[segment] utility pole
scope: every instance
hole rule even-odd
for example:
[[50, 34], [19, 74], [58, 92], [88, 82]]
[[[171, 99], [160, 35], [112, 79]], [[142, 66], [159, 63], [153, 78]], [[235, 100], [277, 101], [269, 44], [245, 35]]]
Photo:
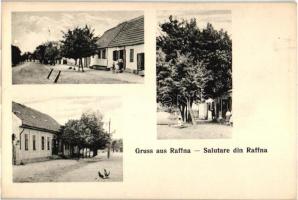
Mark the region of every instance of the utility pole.
[[[111, 142], [109, 141], [108, 145], [107, 158], [109, 159], [110, 158], [110, 154]], [[109, 119], [109, 125], [107, 126], [109, 126], [108, 130], [109, 128], [108, 133], [110, 137], [111, 135], [110, 129], [111, 123], [111, 119]]]

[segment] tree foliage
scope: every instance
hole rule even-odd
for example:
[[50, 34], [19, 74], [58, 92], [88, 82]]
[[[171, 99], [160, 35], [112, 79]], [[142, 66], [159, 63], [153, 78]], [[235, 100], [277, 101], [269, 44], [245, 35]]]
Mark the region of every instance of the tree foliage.
[[33, 54], [33, 57], [37, 59], [40, 63], [45, 64], [50, 64], [55, 65], [55, 62], [56, 60], [61, 58], [61, 55], [59, 46], [58, 42], [53, 41], [49, 41], [49, 42], [44, 43], [37, 46]]
[[77, 27], [72, 30], [70, 30], [70, 29], [65, 32], [63, 32], [63, 40], [61, 41], [62, 45], [62, 55], [67, 58], [71, 58], [75, 60], [79, 59], [79, 70], [81, 66], [82, 68], [82, 72], [83, 70], [82, 58], [91, 56], [92, 55], [97, 51], [97, 46], [96, 41], [97, 43], [98, 38], [94, 33], [94, 29], [86, 25], [84, 28]]
[[22, 61], [21, 50], [20, 51], [19, 47], [12, 45], [11, 46], [11, 51], [12, 59], [11, 57], [12, 61], [12, 64], [13, 66], [16, 65]]
[[160, 25], [161, 31], [161, 35], [157, 37], [157, 58], [156, 62], [157, 68], [157, 101], [162, 104], [168, 107], [178, 107], [185, 121], [190, 120], [189, 113], [192, 103], [196, 101], [201, 101], [208, 98], [216, 98], [223, 94], [232, 88], [232, 80], [231, 76], [232, 70], [232, 42], [228, 34], [222, 30], [215, 30], [209, 22], [206, 28], [200, 30], [194, 18], [189, 21], [185, 20], [180, 21], [170, 16], [168, 21]]
[[112, 150], [113, 152], [118, 151], [123, 152], [123, 140], [121, 139], [116, 139], [118, 140], [113, 140], [111, 144]]
[[97, 153], [97, 149], [101, 149], [106, 147], [107, 143], [109, 143], [111, 139], [109, 134], [103, 129], [102, 115], [98, 113], [90, 112], [84, 112], [79, 120], [69, 120], [62, 129], [61, 139], [72, 146], [76, 146], [80, 149], [85, 148], [93, 149], [93, 153], [94, 157]]
[[51, 64], [55, 65], [55, 62], [56, 60], [61, 58], [60, 53], [59, 46], [58, 42], [49, 42], [45, 44], [47, 45], [46, 46], [44, 54], [44, 59], [47, 60], [48, 63]]

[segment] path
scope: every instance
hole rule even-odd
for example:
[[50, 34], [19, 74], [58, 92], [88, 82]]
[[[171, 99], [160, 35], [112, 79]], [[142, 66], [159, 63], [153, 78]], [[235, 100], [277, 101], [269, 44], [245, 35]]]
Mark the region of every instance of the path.
[[[138, 75], [130, 73], [113, 73], [110, 71], [96, 70], [88, 68], [84, 68], [84, 72], [78, 71], [76, 66], [76, 70], [70, 69], [68, 65], [54, 65], [56, 66], [47, 65], [31, 62], [27, 62], [12, 68], [12, 80], [13, 84], [46, 84], [53, 83], [54, 78], [58, 73], [59, 70], [61, 70], [61, 74], [57, 83], [60, 84], [109, 84], [132, 83], [143, 83], [144, 78]], [[54, 70], [50, 78], [52, 80], [48, 80], [47, 77], [51, 69], [55, 69]]]
[[[123, 177], [123, 173], [122, 168], [123, 168], [122, 159], [122, 153], [113, 153], [110, 159], [106, 159], [106, 155], [100, 156], [93, 158], [80, 159], [80, 160], [67, 159], [53, 160], [28, 164], [24, 165], [13, 166], [13, 178], [14, 182], [74, 182], [107, 181], [122, 181]], [[103, 174], [103, 168], [111, 172], [109, 179], [102, 180], [98, 177], [98, 173], [99, 169]]]
[[172, 126], [164, 125], [157, 125], [157, 138], [160, 139], [218, 139], [231, 138], [232, 136], [232, 127], [230, 126], [225, 125], [216, 123], [203, 123], [201, 122], [194, 126], [190, 126], [185, 128], [176, 128]]

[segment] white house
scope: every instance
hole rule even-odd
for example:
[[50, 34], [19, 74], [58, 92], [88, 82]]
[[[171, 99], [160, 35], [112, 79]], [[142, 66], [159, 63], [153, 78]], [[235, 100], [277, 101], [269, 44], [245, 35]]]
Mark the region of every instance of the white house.
[[145, 64], [144, 55], [144, 16], [140, 16], [131, 20], [123, 22], [115, 27], [108, 30], [100, 37], [97, 43], [99, 47], [97, 54], [92, 56], [90, 62], [90, 67], [97, 69], [111, 69], [121, 61], [124, 70], [130, 72], [142, 75], [144, 74], [144, 68]]
[[55, 149], [58, 143], [56, 140], [57, 136], [60, 130], [60, 125], [58, 122], [48, 115], [18, 103], [12, 102], [12, 117], [13, 121], [12, 134], [13, 160], [13, 164], [17, 164], [26, 163], [34, 161], [46, 160], [53, 155], [53, 153], [57, 152]]

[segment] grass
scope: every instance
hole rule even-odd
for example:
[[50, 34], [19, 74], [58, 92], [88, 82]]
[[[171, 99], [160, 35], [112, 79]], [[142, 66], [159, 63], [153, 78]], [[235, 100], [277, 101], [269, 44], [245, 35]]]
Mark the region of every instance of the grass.
[[[85, 72], [78, 71], [76, 66], [76, 70], [70, 69], [68, 65], [57, 65], [53, 66], [47, 65], [43, 65], [38, 63], [30, 62], [25, 63], [12, 68], [12, 84], [52, 84], [60, 69], [61, 74], [57, 83], [60, 84], [110, 84], [133, 83], [143, 83], [144, 78], [138, 75], [133, 74], [129, 73], [113, 73], [109, 71], [94, 70], [89, 68], [84, 68]], [[48, 80], [47, 77], [51, 69], [55, 69]]]

